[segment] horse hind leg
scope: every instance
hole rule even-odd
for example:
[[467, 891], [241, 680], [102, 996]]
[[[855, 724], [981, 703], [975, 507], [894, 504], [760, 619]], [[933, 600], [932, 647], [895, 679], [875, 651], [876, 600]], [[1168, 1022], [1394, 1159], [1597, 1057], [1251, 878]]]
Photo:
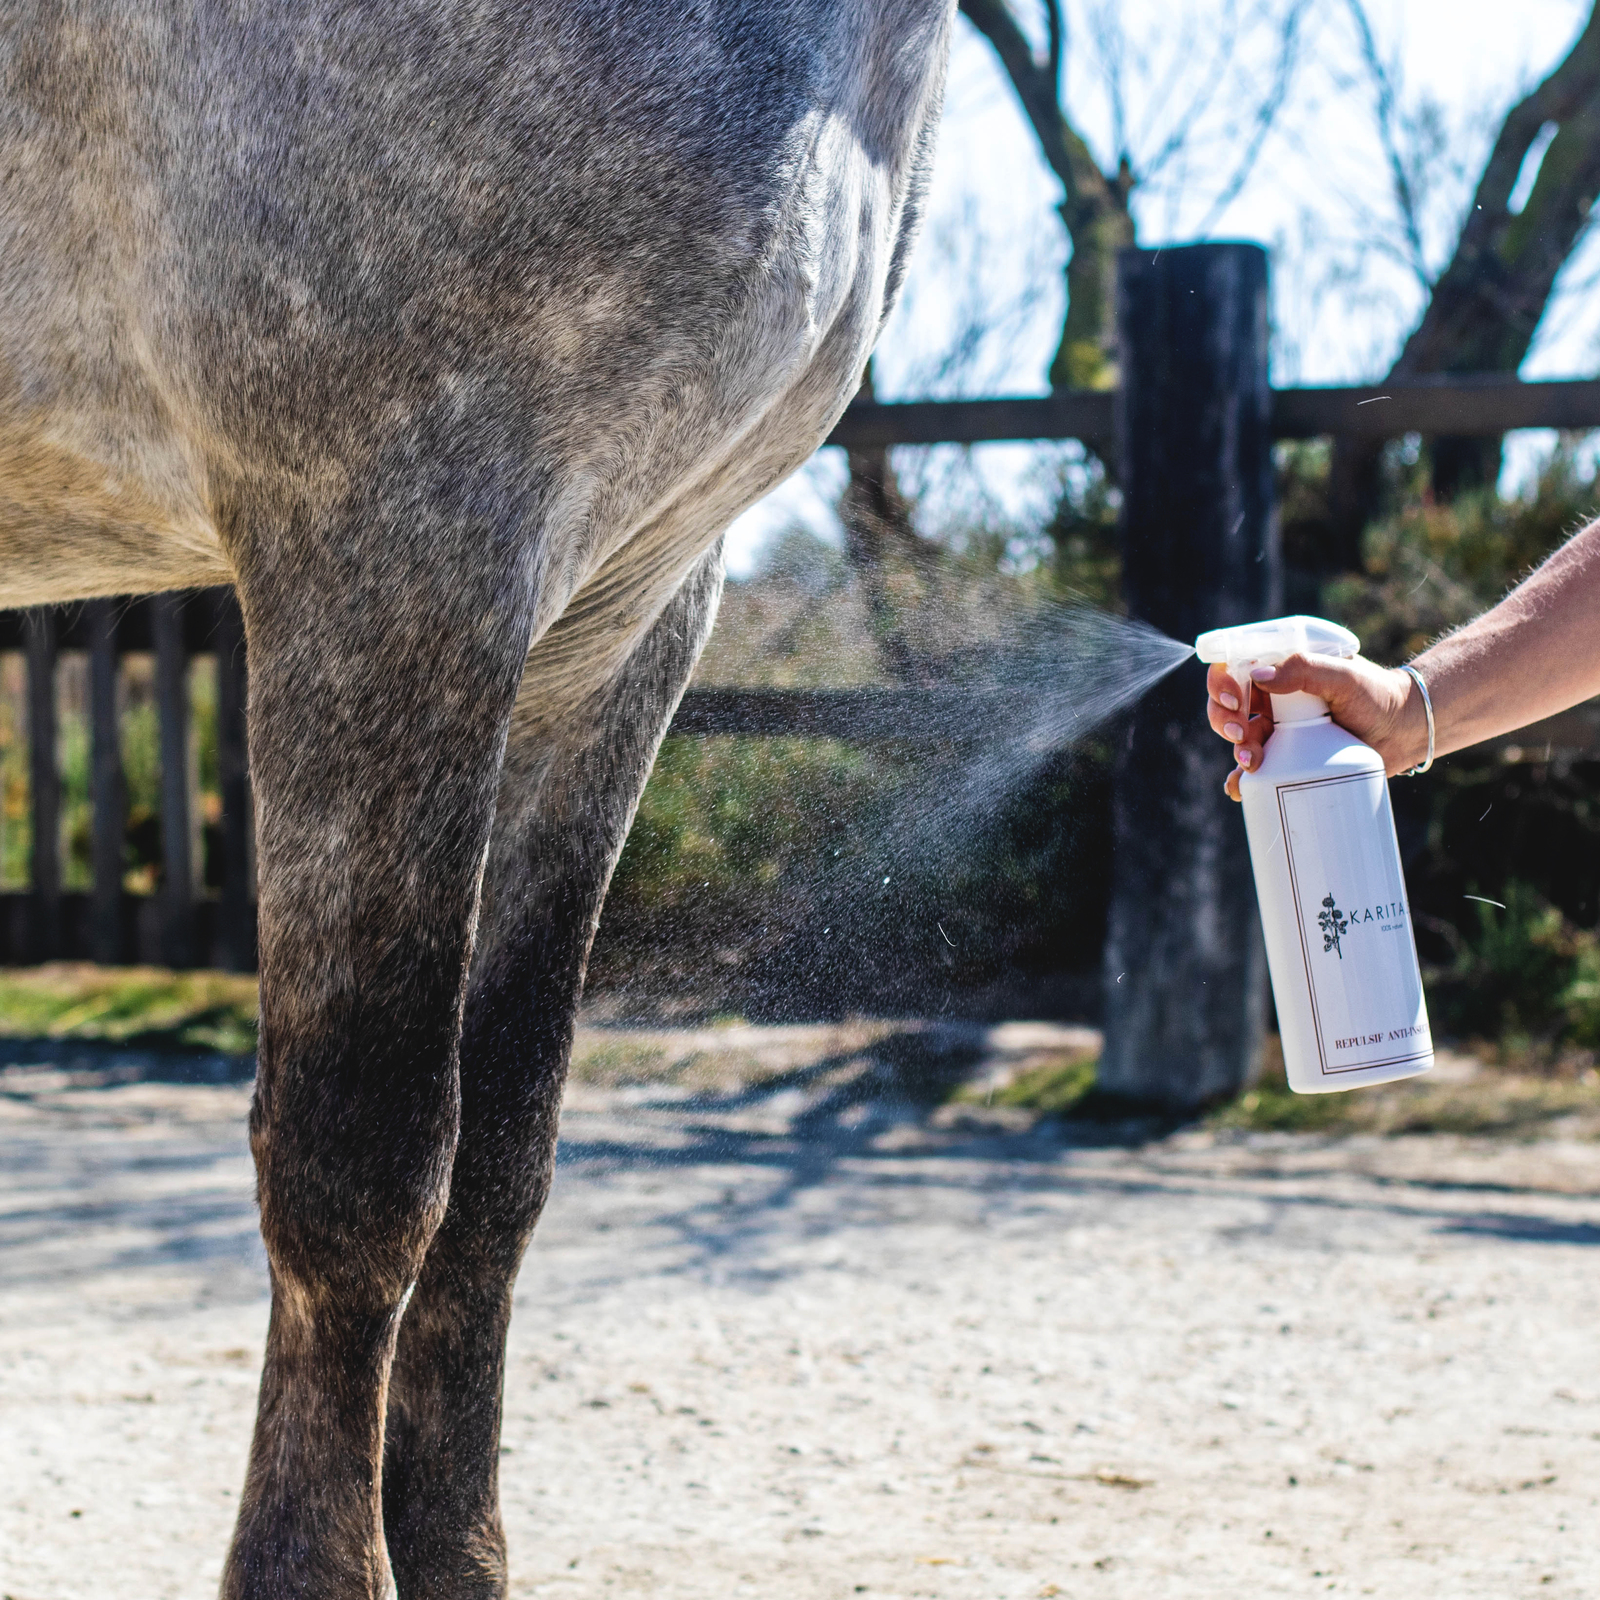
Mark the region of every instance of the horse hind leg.
[[[659, 742], [710, 628], [722, 579], [720, 546], [703, 559], [622, 671], [579, 716], [555, 730], [532, 723], [511, 738], [485, 896], [484, 924], [467, 1003], [461, 1045], [461, 1129], [447, 1211], [402, 1322], [390, 1390], [383, 1485], [386, 1534], [400, 1600], [497, 1600], [506, 1593], [506, 1549], [499, 1504], [498, 1469], [506, 1334], [516, 1273], [551, 1186], [559, 1110], [583, 972], [602, 900]], [[523, 690], [524, 703], [534, 705], [540, 688], [534, 662]]]
[[[532, 609], [520, 555], [441, 510], [435, 527], [416, 485], [393, 484], [400, 505], [368, 504], [241, 557], [240, 588], [251, 650], [251, 739], [259, 822], [262, 1014], [258, 1077], [249, 1127], [273, 1294], [257, 1421], [222, 1591], [225, 1600], [376, 1600], [393, 1591], [381, 1524], [381, 1472], [386, 1388], [399, 1316], [445, 1207], [459, 1114], [456, 1056], [458, 1024], [503, 743], [527, 645]], [[417, 537], [405, 542], [380, 537], [402, 514]]]

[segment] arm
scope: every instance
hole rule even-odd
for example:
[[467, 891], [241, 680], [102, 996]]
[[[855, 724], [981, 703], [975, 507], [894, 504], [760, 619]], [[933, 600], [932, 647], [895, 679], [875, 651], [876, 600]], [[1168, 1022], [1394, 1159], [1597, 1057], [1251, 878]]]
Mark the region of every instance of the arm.
[[[1495, 607], [1426, 650], [1412, 662], [1427, 683], [1435, 714], [1437, 755], [1442, 755], [1523, 726], [1600, 693], [1600, 521], [1580, 531]], [[1379, 751], [1391, 777], [1424, 760], [1427, 744], [1426, 719], [1419, 691], [1408, 674], [1365, 661], [1292, 656], [1275, 669], [1261, 668], [1252, 675], [1257, 685], [1280, 692], [1303, 689], [1327, 700], [1335, 721]], [[1260, 763], [1262, 745], [1273, 729], [1268, 695], [1255, 692], [1248, 723], [1238, 713], [1244, 693], [1222, 666], [1212, 666], [1208, 674], [1208, 716], [1213, 729], [1233, 742], [1239, 767], [1227, 780], [1228, 793], [1237, 800], [1239, 772]]]

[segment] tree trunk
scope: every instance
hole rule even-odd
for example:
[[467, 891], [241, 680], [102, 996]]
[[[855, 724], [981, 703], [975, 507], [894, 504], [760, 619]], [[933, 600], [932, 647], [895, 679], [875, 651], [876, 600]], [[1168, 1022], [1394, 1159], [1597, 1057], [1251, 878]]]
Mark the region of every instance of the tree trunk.
[[1117, 386], [1114, 301], [1117, 252], [1134, 244], [1134, 224], [1128, 208], [1134, 178], [1126, 159], [1112, 178], [1101, 172], [1084, 138], [1076, 131], [1059, 100], [1060, 44], [1063, 26], [1058, 0], [1045, 0], [1051, 43], [1047, 60], [1041, 64], [1004, 0], [961, 0], [960, 9], [995, 49], [1040, 143], [1042, 153], [1063, 187], [1064, 197], [1058, 209], [1073, 247], [1065, 272], [1067, 301], [1062, 337], [1048, 374], [1053, 387], [1108, 389]]

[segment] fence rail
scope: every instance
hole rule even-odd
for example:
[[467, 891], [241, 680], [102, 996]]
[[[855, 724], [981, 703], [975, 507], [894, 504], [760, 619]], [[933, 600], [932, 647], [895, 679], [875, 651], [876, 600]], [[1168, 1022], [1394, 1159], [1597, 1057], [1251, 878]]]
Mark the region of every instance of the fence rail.
[[[245, 740], [246, 668], [242, 620], [231, 590], [218, 589], [0, 613], [0, 649], [25, 656], [32, 848], [29, 890], [0, 894], [0, 962], [64, 957], [252, 968], [256, 949], [252, 829]], [[1276, 389], [1270, 399], [1270, 435], [1280, 439], [1327, 435], [1393, 436], [1409, 432], [1492, 435], [1522, 427], [1600, 428], [1600, 381], [1523, 382], [1500, 375], [1450, 375], [1388, 386]], [[669, 731], [678, 735], [830, 738], [858, 744], [946, 742], [944, 729], [982, 727], [984, 706], [1000, 699], [999, 691], [949, 687], [814, 690], [707, 688], [686, 694]], [[852, 405], [828, 439], [828, 445], [854, 447], [1075, 438], [1105, 452], [1117, 433], [1117, 394], [1064, 392], [1042, 397]], [[127, 809], [119, 733], [118, 662], [131, 651], [153, 654], [161, 761], [161, 877], [154, 895], [129, 894], [123, 887]], [[87, 654], [92, 889], [63, 889], [57, 666], [63, 650]], [[219, 891], [207, 893], [196, 843], [197, 793], [190, 748], [187, 676], [192, 659], [214, 658], [221, 799]], [[1504, 760], [1600, 758], [1599, 700], [1493, 742]]]
[[[859, 745], [941, 746], [953, 741], [948, 729], [960, 729], [966, 739], [987, 725], [982, 714], [987, 707], [999, 709], [1024, 691], [940, 686], [924, 688], [772, 689], [714, 688], [687, 691], [668, 734], [695, 737], [721, 736], [826, 738]], [[1599, 698], [1486, 742], [1481, 747], [1510, 764], [1600, 759], [1600, 702]]]
[[[33, 883], [27, 891], [0, 893], [0, 962], [25, 962], [58, 957], [251, 970], [256, 955], [250, 796], [245, 755], [245, 669], [241, 622], [230, 591], [209, 591], [0, 615], [0, 648], [26, 655]], [[671, 735], [824, 738], [857, 745], [939, 746], [973, 736], [1017, 691], [955, 686], [912, 688], [866, 686], [840, 689], [706, 688], [687, 692], [670, 727]], [[130, 651], [154, 654], [161, 755], [161, 879], [153, 895], [123, 890], [126, 804], [119, 736], [117, 662]], [[92, 889], [63, 890], [59, 843], [62, 806], [55, 676], [60, 654], [69, 649], [88, 653]], [[187, 671], [191, 659], [214, 659], [222, 808], [219, 832], [222, 883], [216, 894], [205, 891], [196, 848], [197, 780], [189, 754]], [[1600, 758], [1600, 707], [1597, 700], [1492, 742], [1503, 761]]]
[[826, 738], [859, 745], [887, 744], [938, 745], [952, 742], [951, 730], [964, 730], [963, 736], [992, 723], [984, 714], [997, 713], [1014, 701], [1017, 691], [951, 685], [925, 688], [858, 687], [835, 689], [708, 688], [688, 690], [670, 727], [671, 735]]
[[[1600, 429], [1600, 380], [1561, 380], [1525, 382], [1503, 374], [1448, 374], [1382, 386], [1288, 388], [1271, 390], [1269, 431], [1276, 440], [1323, 436], [1395, 437], [1408, 433], [1491, 436], [1523, 428]], [[1115, 435], [1116, 392], [1091, 393], [1066, 391], [1047, 396], [851, 405], [826, 441], [828, 445], [855, 448], [958, 443], [1076, 439], [1100, 449]]]

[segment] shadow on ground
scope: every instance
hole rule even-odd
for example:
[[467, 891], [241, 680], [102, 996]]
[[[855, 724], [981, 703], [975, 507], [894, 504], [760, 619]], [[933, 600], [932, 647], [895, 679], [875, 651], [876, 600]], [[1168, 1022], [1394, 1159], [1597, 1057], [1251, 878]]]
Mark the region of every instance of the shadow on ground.
[[7, 1068], [49, 1068], [68, 1077], [62, 1086], [77, 1089], [113, 1088], [132, 1083], [195, 1084], [239, 1084], [251, 1082], [255, 1074], [254, 1054], [231, 1055], [176, 1046], [164, 1030], [135, 1035], [113, 1044], [90, 1040], [52, 1038], [0, 1037], [0, 1093], [6, 1092], [3, 1074]]
[[[1600, 1226], [1543, 1204], [1539, 1183], [1497, 1182], [1430, 1169], [1365, 1171], [1350, 1141], [1311, 1135], [1222, 1135], [1167, 1141], [1179, 1125], [1103, 1103], [1089, 1116], [1029, 1116], [973, 1098], [986, 1067], [983, 1029], [908, 1023], [863, 1043], [754, 1080], [707, 1087], [669, 1081], [575, 1086], [563, 1115], [558, 1194], [567, 1239], [606, 1234], [625, 1216], [664, 1249], [652, 1270], [673, 1276], [723, 1270], [761, 1280], [788, 1272], [771, 1253], [776, 1242], [954, 1208], [974, 1224], [1065, 1203], [1133, 1224], [1141, 1203], [1185, 1207], [1205, 1197], [1243, 1210], [1221, 1232], [1271, 1245], [1381, 1217], [1419, 1224], [1431, 1234], [1526, 1245], [1600, 1246]], [[7, 1158], [0, 1173], [0, 1283], [64, 1282], [182, 1263], [227, 1275], [229, 1262], [255, 1282], [262, 1268], [242, 1128], [244, 1097], [219, 1103], [205, 1126], [190, 1123], [183, 1087], [248, 1084], [252, 1058], [164, 1052], [73, 1041], [0, 1040], [0, 1109], [9, 1101], [20, 1121], [0, 1130]], [[596, 1239], [590, 1267], [600, 1281], [647, 1270], [638, 1252]], [[137, 1108], [102, 1091], [143, 1084]], [[122, 1137], [122, 1119], [139, 1117], [141, 1137]], [[1482, 1210], [1491, 1191], [1505, 1203]]]

